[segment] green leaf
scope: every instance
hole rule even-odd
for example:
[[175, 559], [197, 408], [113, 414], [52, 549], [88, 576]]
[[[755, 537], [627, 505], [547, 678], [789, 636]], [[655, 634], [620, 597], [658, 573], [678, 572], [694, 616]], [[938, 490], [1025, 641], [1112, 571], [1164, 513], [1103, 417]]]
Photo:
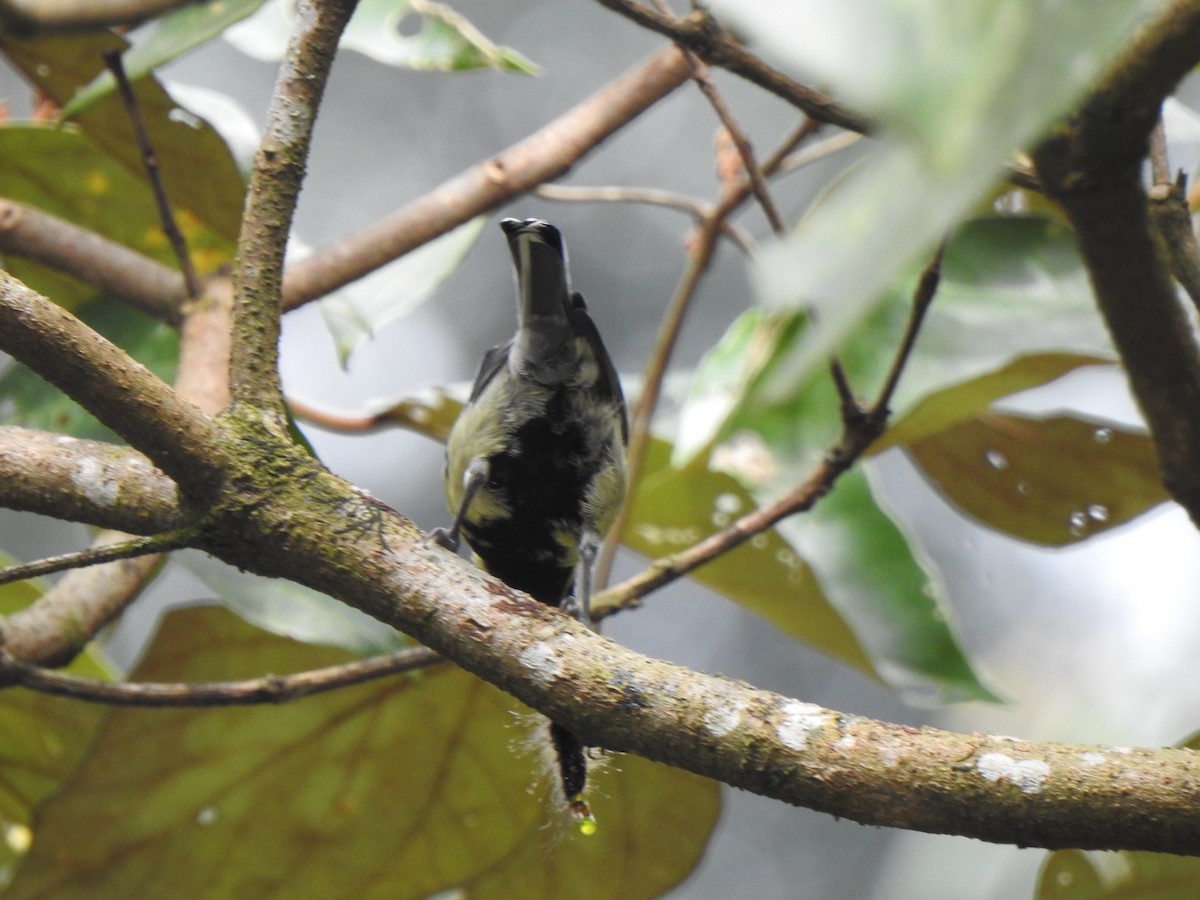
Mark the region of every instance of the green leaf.
[[[123, 55], [123, 65], [127, 78], [132, 82], [217, 36], [228, 27], [254, 13], [265, 0], [209, 0], [209, 2], [186, 5], [169, 12], [155, 23], [148, 36], [140, 40]], [[111, 93], [116, 87], [115, 77], [106, 69], [75, 95], [62, 111], [62, 118], [69, 120]]]
[[[517, 51], [493, 44], [468, 21], [448, 6], [428, 0], [361, 0], [342, 38], [342, 45], [384, 64], [420, 70], [451, 71], [486, 67], [526, 74], [538, 74], [538, 67]], [[272, 0], [250, 20], [227, 33], [227, 38], [245, 54], [264, 60], [281, 59], [292, 29], [294, 12], [290, 3]], [[414, 34], [400, 28], [409, 15], [420, 16], [420, 28]]]
[[388, 652], [411, 643], [405, 636], [385, 624], [346, 604], [304, 586], [282, 579], [267, 578], [239, 571], [199, 551], [189, 550], [174, 553], [171, 560], [202, 581], [224, 605], [243, 619], [267, 631], [301, 642], [340, 648], [359, 656]]
[[1200, 859], [1147, 852], [1086, 853], [1078, 850], [1063, 850], [1049, 854], [1041, 870], [1034, 900], [1193, 900], [1200, 877]]
[[943, 589], [931, 565], [917, 558], [904, 534], [878, 504], [863, 468], [855, 468], [839, 478], [833, 491], [814, 507], [810, 515], [783, 520], [777, 528], [811, 564], [828, 598], [852, 625], [886, 680], [915, 700], [940, 703], [997, 699], [972, 670], [949, 625], [947, 613], [942, 603]]
[[327, 325], [334, 338], [341, 364], [346, 366], [353, 351], [381, 328], [407, 315], [429, 297], [440, 283], [453, 272], [473, 245], [486, 221], [486, 217], [477, 217], [379, 269], [339, 293], [319, 301]]
[[1163, 486], [1154, 444], [1145, 433], [1123, 429], [1110, 423], [1063, 415], [1044, 418], [1013, 414], [989, 413], [958, 423], [908, 446], [907, 453], [943, 496], [967, 516], [988, 527], [1024, 541], [1054, 548], [1080, 542], [1127, 522], [1171, 498]]
[[874, 0], [856, 4], [822, 0], [782, 4], [761, 0], [723, 0], [714, 7], [805, 81], [815, 80], [882, 123], [872, 149], [791, 234], [763, 251], [758, 275], [759, 293], [767, 305], [811, 309], [815, 320], [793, 360], [792, 380], [800, 381], [821, 367], [880, 303], [889, 284], [931, 250], [996, 183], [1014, 152], [1025, 148], [1071, 108], [1131, 40], [1140, 21], [1166, 6], [1165, 0], [1097, 0], [1085, 4], [1024, 0], [1001, 3], [963, 3], [958, 0]]
[[[423, 674], [350, 687], [276, 707], [112, 711], [72, 785], [43, 806], [37, 821], [35, 842], [7, 895], [15, 898], [154, 897], [192, 898], [274, 896], [391, 898], [427, 896], [476, 884], [479, 897], [652, 896], [684, 878], [702, 851], [717, 815], [718, 792], [711, 782], [622, 759], [594, 784], [592, 805], [601, 829], [593, 838], [568, 830], [556, 839], [545, 828], [560, 812], [530, 790], [539, 762], [520, 748], [528, 739], [529, 719], [509, 697], [457, 669], [443, 667]], [[169, 613], [134, 677], [138, 680], [212, 680], [305, 669], [347, 659], [338, 651], [299, 644], [257, 631], [223, 610], [196, 608]]]
[[[0, 782], [0, 885], [7, 881], [15, 864], [28, 849], [35, 810], [44, 799], [54, 793], [81, 763], [106, 712], [103, 706], [81, 703], [20, 688], [6, 688], [0, 696]], [[43, 593], [37, 582], [23, 581], [0, 586], [0, 614], [7, 616], [29, 605]], [[77, 656], [66, 669], [73, 674], [103, 679], [112, 677], [107, 668], [90, 649]], [[5, 554], [0, 554], [0, 565], [8, 565], [13, 561]]]
[[[180, 107], [153, 77], [144, 77], [133, 86], [139, 109], [155, 153], [166, 192], [197, 269], [204, 274], [231, 260], [240, 226], [245, 184], [227, 145], [212, 127]], [[66, 104], [103, 69], [102, 55], [105, 51], [126, 49], [126, 41], [109, 32], [18, 39], [0, 31], [0, 48], [24, 76], [62, 106]], [[141, 183], [147, 183], [143, 161], [125, 108], [116, 94], [111, 94], [80, 113], [74, 120], [88, 140]]]
[[[113, 441], [118, 439], [113, 433], [67, 396], [22, 365], [14, 364], [0, 375], [0, 418], [4, 423], [42, 429], [79, 437]], [[178, 333], [168, 326], [134, 309], [114, 301], [88, 303], [76, 312], [83, 321], [145, 365], [164, 381], [171, 382], [174, 378], [178, 357]]]
[[[892, 403], [897, 428], [912, 436], [943, 421], [975, 415], [1001, 395], [1045, 384], [1077, 367], [1102, 362], [1113, 356], [1071, 234], [1050, 220], [1031, 217], [987, 217], [967, 222], [947, 245], [939, 290], [906, 364]], [[680, 457], [685, 458], [744, 428], [761, 435], [783, 464], [809, 465], [837, 440], [840, 429], [839, 399], [826, 372], [808, 373], [803, 360], [809, 327], [807, 314], [751, 310], [741, 316], [699, 366], [681, 416]], [[910, 315], [912, 290], [920, 271], [915, 268], [889, 288], [884, 303], [861, 323], [838, 355], [855, 391], [866, 398], [875, 395], [886, 376]], [[875, 452], [897, 441], [889, 434], [874, 448]]]
[[[173, 265], [175, 260], [162, 230], [149, 186], [89, 142], [77, 129], [12, 124], [0, 129], [0, 195], [39, 209], [93, 231], [167, 265]], [[25, 283], [70, 310], [97, 295], [94, 287], [13, 256], [5, 258], [6, 268]]]
[[[831, 605], [809, 567], [773, 528], [695, 571], [691, 576], [757, 614], [791, 636], [877, 679], [880, 675], [840, 612]], [[629, 548], [652, 558], [677, 552], [707, 537], [756, 507], [755, 499], [732, 476], [709, 469], [705, 461], [697, 461], [682, 470], [669, 467], [668, 460], [671, 450], [669, 443], [655, 439], [647, 456], [644, 478], [636, 494], [622, 542]]]
[[915, 443], [985, 412], [996, 400], [1036, 387], [1048, 384], [1080, 368], [1088, 366], [1112, 366], [1110, 362], [1102, 357], [1063, 353], [1043, 353], [1018, 357], [1010, 363], [987, 374], [964, 381], [924, 397], [889, 427], [883, 436], [871, 446], [869, 453], [875, 455], [896, 446]]

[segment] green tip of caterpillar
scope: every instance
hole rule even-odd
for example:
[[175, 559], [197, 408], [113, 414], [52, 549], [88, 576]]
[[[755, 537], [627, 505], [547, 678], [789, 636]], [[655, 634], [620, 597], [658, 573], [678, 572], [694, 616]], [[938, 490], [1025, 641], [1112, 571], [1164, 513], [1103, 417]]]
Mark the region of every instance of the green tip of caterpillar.
[[569, 804], [570, 811], [577, 820], [580, 833], [585, 836], [591, 836], [595, 834], [598, 828], [597, 822], [581, 793], [575, 797]]

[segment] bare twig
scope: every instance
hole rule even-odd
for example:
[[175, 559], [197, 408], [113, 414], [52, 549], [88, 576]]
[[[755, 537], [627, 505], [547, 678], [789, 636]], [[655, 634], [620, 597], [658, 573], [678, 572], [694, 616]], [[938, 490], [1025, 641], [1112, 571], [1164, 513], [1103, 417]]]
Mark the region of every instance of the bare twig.
[[688, 67], [680, 51], [670, 46], [618, 79], [520, 143], [450, 179], [393, 214], [289, 266], [284, 287], [284, 308], [292, 309], [342, 287], [466, 221], [567, 172], [582, 157], [623, 126], [681, 85], [687, 79]]
[[[728, 104], [713, 82], [707, 65], [682, 42], [676, 41], [688, 59], [692, 78], [717, 115], [737, 150], [752, 191], [763, 210], [773, 231], [780, 235], [784, 229], [783, 221], [767, 190], [764, 178], [755, 158], [752, 146], [747, 136], [738, 124]], [[665, 0], [655, 0], [655, 4], [662, 15], [669, 17], [673, 15]]]
[[171, 246], [182, 273], [189, 297], [197, 297], [200, 292], [200, 284], [183, 235], [176, 222], [160, 173], [157, 156], [144, 123], [133, 88], [126, 75], [120, 50], [110, 50], [103, 54], [104, 63], [115, 79], [119, 93], [125, 106], [155, 200], [163, 231]]
[[195, 536], [191, 528], [164, 534], [136, 538], [118, 543], [109, 543], [77, 551], [44, 558], [28, 563], [10, 565], [0, 569], [0, 585], [63, 571], [182, 548]]
[[[665, 190], [609, 186], [601, 187], [580, 187], [551, 184], [538, 186], [535, 193], [539, 196], [552, 201], [573, 202], [620, 202], [637, 203], [673, 209], [690, 215], [698, 225], [716, 209], [713, 205], [697, 199]], [[753, 251], [754, 241], [743, 229], [727, 220], [721, 223], [721, 233], [731, 239], [743, 253], [750, 255]]]
[[800, 84], [767, 64], [725, 33], [711, 15], [701, 9], [679, 18], [658, 12], [631, 0], [598, 0], [604, 5], [648, 29], [659, 33], [687, 47], [706, 62], [738, 75], [794, 105], [815, 120], [852, 131], [864, 133], [870, 129], [867, 120], [819, 92]]
[[1147, 193], [1150, 214], [1167, 250], [1172, 273], [1188, 295], [1194, 306], [1200, 311], [1200, 252], [1188, 207], [1186, 174], [1181, 170], [1172, 182], [1164, 125], [1161, 118], [1151, 134], [1149, 159], [1151, 167], [1152, 184]]
[[[0, 620], [0, 640], [6, 653], [27, 662], [48, 666], [64, 665], [75, 657], [94, 637], [98, 631], [118, 616], [139, 593], [161, 564], [161, 555], [152, 554], [70, 571], [32, 604]], [[120, 532], [104, 531], [99, 534], [93, 544], [96, 548], [128, 537]]]
[[[701, 220], [691, 242], [689, 263], [664, 314], [644, 373], [642, 393], [631, 415], [630, 441], [627, 456], [628, 483], [636, 488], [640, 479], [650, 441], [650, 424], [659, 400], [663, 381], [688, 308], [702, 276], [711, 260], [721, 225], [736, 208], [747, 199], [753, 189], [747, 177], [740, 185], [727, 191], [719, 204]], [[607, 583], [615, 556], [615, 549], [628, 521], [631, 497], [627, 497], [603, 547], [596, 566], [596, 584], [602, 586]], [[809, 118], [789, 136], [763, 167], [763, 172], [770, 176], [795, 148], [820, 128], [820, 124]]]
[[268, 676], [237, 681], [198, 683], [118, 683], [95, 680], [52, 671], [20, 661], [5, 651], [0, 651], [0, 683], [24, 687], [36, 691], [100, 704], [139, 707], [217, 707], [285, 703], [304, 697], [411, 671], [444, 662], [441, 656], [423, 647], [415, 647], [356, 661], [285, 676]]

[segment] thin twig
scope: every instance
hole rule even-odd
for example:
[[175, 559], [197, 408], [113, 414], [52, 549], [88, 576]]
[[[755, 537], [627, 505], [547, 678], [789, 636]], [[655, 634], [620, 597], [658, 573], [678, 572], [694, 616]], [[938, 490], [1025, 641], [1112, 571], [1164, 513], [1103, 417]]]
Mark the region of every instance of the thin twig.
[[[697, 199], [666, 190], [612, 186], [592, 187], [581, 187], [552, 184], [543, 184], [534, 191], [537, 195], [548, 200], [564, 202], [629, 202], [662, 207], [686, 213], [699, 225], [716, 209], [713, 205]], [[724, 220], [721, 224], [721, 233], [732, 240], [744, 254], [752, 255], [754, 246], [753, 239], [741, 228], [734, 223]]]
[[890, 404], [915, 345], [926, 314], [935, 298], [940, 283], [942, 263], [947, 243], [943, 241], [938, 247], [930, 261], [920, 275], [914, 292], [910, 314], [902, 340], [878, 397], [868, 414], [884, 420], [890, 413]]
[[914, 292], [909, 320], [889, 371], [874, 403], [865, 409], [857, 405], [851, 410], [843, 409], [843, 432], [837, 444], [831, 448], [807, 479], [773, 503], [755, 510], [685, 550], [654, 561], [641, 573], [598, 596], [593, 605], [593, 615], [597, 620], [622, 610], [636, 606], [642, 597], [687, 574], [707, 562], [731, 550], [785, 518], [808, 510], [831, 490], [838, 478], [850, 469], [886, 428], [890, 402], [937, 290], [943, 249], [941, 247], [923, 273]]
[[218, 707], [284, 703], [304, 697], [430, 666], [445, 661], [438, 654], [423, 647], [415, 647], [352, 662], [284, 676], [272, 676], [228, 682], [166, 683], [107, 682], [55, 672], [14, 659], [6, 652], [0, 650], [0, 683], [90, 702], [109, 705], [143, 707]]
[[44, 558], [32, 562], [12, 565], [0, 569], [0, 585], [32, 578], [70, 569], [81, 568], [185, 547], [194, 536], [194, 529], [187, 528], [165, 534], [133, 538], [127, 541], [93, 546], [86, 549]]
[[631, 71], [624, 74], [534, 134], [494, 156], [463, 171], [396, 212], [288, 266], [284, 288], [284, 308], [290, 310], [352, 282], [464, 222], [566, 173], [592, 149], [687, 81], [688, 67], [683, 55], [673, 45], [657, 53]]
[[201, 288], [185, 239], [177, 224], [162, 180], [157, 157], [141, 114], [133, 88], [126, 75], [122, 59], [122, 51], [114, 49], [103, 53], [104, 62], [114, 78], [126, 109], [156, 203], [163, 231], [169, 242], [182, 272], [188, 296], [194, 298], [199, 296]]
[[867, 133], [869, 125], [866, 119], [819, 92], [795, 81], [767, 64], [725, 33], [713, 17], [701, 9], [683, 17], [665, 15], [631, 0], [598, 0], [601, 4], [647, 28], [685, 45], [708, 63], [738, 75], [794, 105], [811, 118], [852, 131]]
[[[756, 161], [751, 142], [736, 120], [731, 109], [713, 82], [707, 65], [681, 41], [676, 41], [688, 60], [692, 79], [715, 112], [737, 150], [752, 191], [763, 210], [774, 233], [778, 235], [784, 231], [783, 220], [768, 192], [763, 175]], [[674, 15], [665, 0], [654, 0], [659, 12], [665, 16]]]
[[1149, 156], [1152, 184], [1147, 193], [1152, 220], [1166, 247], [1172, 273], [1196, 308], [1200, 311], [1200, 251], [1188, 206], [1186, 174], [1181, 170], [1173, 183], [1171, 176], [1164, 125], [1161, 117], [1151, 134]]

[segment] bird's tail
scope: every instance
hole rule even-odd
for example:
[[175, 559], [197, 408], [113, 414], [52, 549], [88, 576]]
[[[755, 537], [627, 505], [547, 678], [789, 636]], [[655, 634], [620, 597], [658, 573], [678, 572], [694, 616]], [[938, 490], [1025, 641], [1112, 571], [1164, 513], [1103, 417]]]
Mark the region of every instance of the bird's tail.
[[596, 822], [583, 796], [587, 781], [587, 763], [584, 746], [576, 735], [551, 721], [549, 730], [551, 741], [558, 761], [561, 784], [569, 809], [578, 821], [580, 829], [584, 834], [593, 834], [596, 829]]

